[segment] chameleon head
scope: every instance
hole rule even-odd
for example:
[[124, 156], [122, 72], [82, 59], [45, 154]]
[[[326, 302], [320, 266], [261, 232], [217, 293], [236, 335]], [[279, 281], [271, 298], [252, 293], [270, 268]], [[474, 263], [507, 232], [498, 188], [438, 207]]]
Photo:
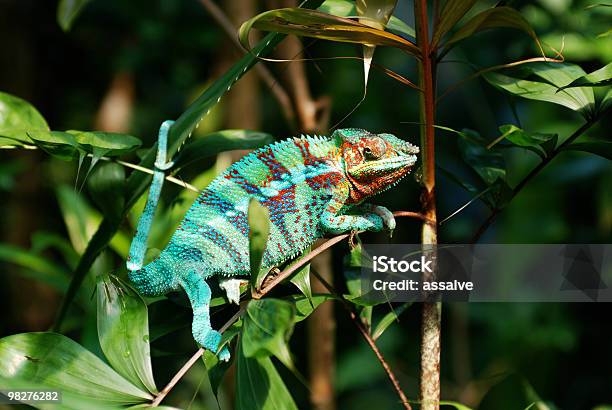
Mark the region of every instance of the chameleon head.
[[374, 134], [362, 129], [340, 129], [335, 131], [332, 137], [336, 139], [344, 164], [346, 174], [350, 181], [355, 194], [360, 198], [354, 198], [360, 200], [385, 190], [392, 186], [408, 174], [416, 162], [419, 151], [418, 147], [387, 133]]

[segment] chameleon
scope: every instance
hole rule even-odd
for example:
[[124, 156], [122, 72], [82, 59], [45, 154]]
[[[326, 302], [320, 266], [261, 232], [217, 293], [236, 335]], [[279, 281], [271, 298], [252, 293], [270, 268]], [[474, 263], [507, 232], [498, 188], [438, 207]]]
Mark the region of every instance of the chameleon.
[[360, 129], [338, 129], [329, 136], [300, 136], [273, 143], [251, 152], [214, 179], [199, 195], [186, 214], [167, 245], [153, 261], [143, 267], [148, 233], [159, 197], [165, 173], [173, 164], [166, 161], [167, 133], [173, 122], [165, 121], [160, 128], [154, 177], [143, 213], [139, 221], [127, 262], [129, 279], [140, 293], [146, 296], [158, 296], [182, 288], [189, 298], [193, 311], [192, 331], [195, 341], [205, 348], [217, 354], [220, 360], [229, 360], [230, 354], [226, 345], [218, 352], [221, 334], [211, 327], [210, 311], [211, 290], [207, 281], [216, 276], [231, 302], [238, 303], [240, 295], [240, 278], [250, 276], [248, 208], [249, 202], [253, 197], [269, 210], [270, 233], [261, 264], [262, 269], [271, 269], [297, 256], [322, 236], [353, 231], [380, 231], [386, 228], [392, 232], [396, 225], [393, 215], [387, 208], [363, 202], [368, 198], [393, 186], [409, 173], [417, 159], [418, 147], [387, 133], [376, 134]]

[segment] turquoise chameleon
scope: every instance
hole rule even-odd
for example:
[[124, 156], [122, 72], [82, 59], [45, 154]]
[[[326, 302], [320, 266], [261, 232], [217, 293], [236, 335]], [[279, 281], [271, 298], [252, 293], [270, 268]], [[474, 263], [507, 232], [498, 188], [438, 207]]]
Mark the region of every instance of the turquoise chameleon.
[[[231, 302], [238, 303], [240, 295], [240, 278], [250, 276], [247, 211], [250, 199], [254, 198], [269, 210], [271, 224], [268, 243], [262, 262], [262, 269], [270, 269], [297, 256], [317, 239], [329, 234], [337, 234], [353, 230], [381, 231], [384, 227], [392, 231], [395, 227], [394, 217], [386, 207], [363, 203], [365, 199], [390, 188], [408, 174], [416, 161], [417, 147], [390, 134], [375, 134], [359, 129], [337, 129], [330, 137], [316, 136], [302, 136], [274, 143], [251, 152], [216, 178], [200, 194], [188, 211], [166, 247], [155, 260], [143, 267], [147, 238], [164, 179], [164, 172], [173, 165], [166, 161], [167, 135], [172, 122], [166, 120], [160, 129], [154, 176], [145, 208], [138, 225], [127, 262], [130, 280], [144, 296], [158, 296], [180, 288], [185, 290], [193, 309], [192, 331], [195, 340], [205, 348], [217, 353], [222, 334], [211, 328], [209, 308], [211, 293], [207, 280], [215, 275]], [[221, 360], [229, 360], [230, 354], [226, 346], [217, 354]]]

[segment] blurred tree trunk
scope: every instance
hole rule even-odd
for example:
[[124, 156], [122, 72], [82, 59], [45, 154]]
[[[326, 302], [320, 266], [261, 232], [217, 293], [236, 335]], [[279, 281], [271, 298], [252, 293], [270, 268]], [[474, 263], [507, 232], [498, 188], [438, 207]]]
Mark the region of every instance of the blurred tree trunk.
[[132, 74], [128, 72], [117, 72], [114, 76], [105, 95], [95, 118], [94, 129], [111, 132], [125, 133], [129, 131], [134, 102], [134, 80]]

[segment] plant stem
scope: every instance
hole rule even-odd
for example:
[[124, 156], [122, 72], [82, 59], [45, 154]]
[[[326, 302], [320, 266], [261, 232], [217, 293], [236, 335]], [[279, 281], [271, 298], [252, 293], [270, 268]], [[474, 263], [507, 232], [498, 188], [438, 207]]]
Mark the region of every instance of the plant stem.
[[[418, 65], [420, 94], [420, 102], [421, 142], [423, 170], [423, 182], [424, 188], [421, 198], [422, 212], [426, 219], [434, 223], [422, 223], [422, 245], [433, 245], [437, 243], [437, 223], [435, 196], [435, 151], [434, 136], [435, 92], [434, 88], [435, 80], [435, 50], [432, 50], [429, 37], [427, 4], [427, 0], [414, 0], [416, 39], [421, 55]], [[426, 410], [438, 409], [440, 400], [440, 354], [441, 332], [441, 304], [437, 302], [423, 302], [421, 337], [421, 369], [420, 392], [421, 409]], [[423, 281], [435, 279], [435, 270], [433, 274], [423, 276]]]
[[[562, 151], [596, 123], [601, 118], [603, 113], [598, 114], [585, 123], [545, 158], [534, 168], [516, 185], [512, 191], [509, 201], [510, 202], [526, 185]], [[496, 219], [499, 214], [504, 208], [494, 208], [489, 216], [477, 230], [472, 239], [471, 243], [476, 243]]]

